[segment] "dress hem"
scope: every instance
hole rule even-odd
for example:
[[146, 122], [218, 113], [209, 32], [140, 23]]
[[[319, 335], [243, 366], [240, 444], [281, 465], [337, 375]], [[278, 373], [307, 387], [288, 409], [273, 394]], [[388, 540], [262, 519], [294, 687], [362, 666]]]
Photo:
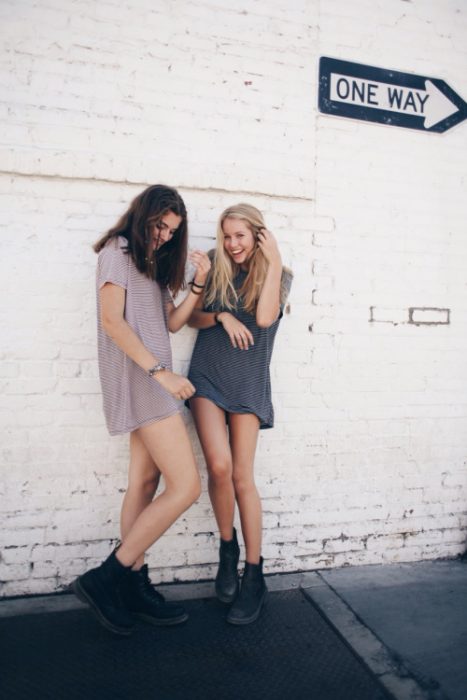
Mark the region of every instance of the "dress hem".
[[108, 429], [110, 436], [115, 436], [122, 435], [133, 432], [138, 429], [146, 426], [154, 422], [159, 422], [174, 415], [180, 414], [182, 411], [181, 407], [162, 416], [157, 417], [153, 417], [144, 421], [139, 423], [133, 427], [128, 428], [122, 430], [112, 431]]
[[[190, 400], [196, 398], [205, 398], [207, 399], [223, 410], [229, 413], [245, 415], [252, 414], [256, 416], [260, 422], [259, 430], [269, 429], [273, 429], [274, 425], [273, 423], [263, 421], [261, 417], [254, 411], [250, 410], [243, 411], [237, 410], [233, 410], [227, 406], [214, 399], [210, 396], [204, 393], [197, 392], [196, 394], [192, 396]], [[188, 399], [184, 404], [189, 408], [190, 408]]]

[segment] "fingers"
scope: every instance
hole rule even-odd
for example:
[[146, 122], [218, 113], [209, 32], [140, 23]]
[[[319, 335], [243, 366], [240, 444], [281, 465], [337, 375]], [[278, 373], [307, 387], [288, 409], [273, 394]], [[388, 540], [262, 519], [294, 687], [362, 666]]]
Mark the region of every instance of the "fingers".
[[276, 244], [276, 240], [271, 232], [263, 227], [258, 235], [258, 244], [261, 248], [269, 246], [273, 246]]
[[258, 235], [258, 246], [269, 263], [275, 260], [280, 261], [280, 252], [278, 247], [277, 242], [273, 234], [267, 229], [263, 228]]
[[189, 251], [189, 257], [192, 258], [194, 257], [199, 258], [206, 258], [208, 261], [209, 259], [208, 255], [205, 252], [198, 249], [193, 249]]
[[194, 251], [190, 251], [189, 256], [190, 261], [196, 266], [204, 270], [209, 271], [211, 266], [211, 262], [207, 254], [202, 251], [196, 250], [192, 250]]
[[243, 350], [247, 350], [250, 345], [254, 345], [254, 341], [252, 333], [245, 327], [243, 329], [239, 329], [230, 333], [229, 336], [232, 343], [233, 347], [238, 348]]
[[195, 273], [195, 277], [198, 282], [202, 284], [205, 282], [211, 267], [211, 263], [209, 258], [205, 252], [199, 251], [192, 251], [189, 256], [190, 262], [194, 265], [196, 269]]
[[233, 347], [243, 350], [247, 350], [250, 346], [254, 345], [254, 338], [252, 332], [242, 323], [238, 321], [235, 317], [227, 313], [222, 318], [222, 325], [230, 340]]
[[253, 337], [250, 331], [245, 327], [239, 334], [238, 339], [239, 347], [242, 349], [247, 350], [249, 346], [254, 344]]
[[271, 237], [270, 232], [263, 228], [258, 234], [257, 240], [259, 246], [263, 251], [265, 247], [267, 247], [271, 242]]
[[155, 380], [159, 382], [173, 397], [179, 400], [187, 400], [194, 394], [196, 390], [192, 383], [186, 378], [168, 371], [155, 375]]
[[192, 397], [196, 390], [192, 383], [188, 379], [175, 395], [175, 398], [182, 400], [186, 400]]
[[195, 388], [191, 382], [187, 379], [184, 384], [181, 391], [180, 392], [181, 398], [185, 400], [191, 397], [195, 392]]

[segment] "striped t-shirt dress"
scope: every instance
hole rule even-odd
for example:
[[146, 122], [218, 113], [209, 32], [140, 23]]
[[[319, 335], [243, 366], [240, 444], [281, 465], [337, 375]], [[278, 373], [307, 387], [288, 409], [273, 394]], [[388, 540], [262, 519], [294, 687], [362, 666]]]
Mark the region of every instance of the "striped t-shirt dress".
[[[197, 391], [193, 397], [205, 397], [229, 413], [252, 413], [258, 416], [260, 423], [260, 429], [272, 428], [274, 424], [274, 411], [271, 398], [271, 386], [269, 369], [275, 338], [283, 312], [282, 305], [279, 317], [269, 328], [260, 328], [256, 323], [255, 316], [245, 311], [240, 297], [236, 310], [224, 309], [215, 304], [204, 308], [205, 311], [229, 311], [250, 330], [254, 339], [254, 345], [245, 350], [234, 348], [228, 335], [220, 323], [206, 329], [200, 329], [194, 347], [188, 377], [195, 387]], [[289, 293], [292, 281], [292, 272], [283, 270], [282, 287]], [[234, 288], [239, 291], [244, 281], [247, 272], [241, 271], [234, 280]]]
[[151, 377], [122, 351], [106, 333], [102, 327], [99, 297], [99, 290], [108, 282], [126, 289], [124, 318], [150, 352], [171, 370], [172, 362], [166, 306], [171, 299], [168, 289], [160, 287], [158, 283], [139, 272], [129, 254], [125, 253], [126, 241], [122, 236], [110, 240], [99, 253], [96, 278], [97, 310], [98, 360], [105, 418], [108, 430], [111, 435], [123, 434], [180, 412], [182, 407], [155, 379]]

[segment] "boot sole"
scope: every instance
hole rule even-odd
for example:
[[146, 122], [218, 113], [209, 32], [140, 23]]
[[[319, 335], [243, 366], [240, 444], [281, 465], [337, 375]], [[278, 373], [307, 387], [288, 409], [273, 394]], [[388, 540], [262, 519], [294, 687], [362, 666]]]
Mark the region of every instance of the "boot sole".
[[226, 620], [229, 624], [238, 625], [245, 625], [250, 624], [258, 619], [260, 615], [267, 596], [267, 591], [265, 591], [262, 597], [259, 605], [257, 609], [254, 614], [247, 618], [235, 618], [228, 615]]
[[71, 589], [80, 601], [90, 606], [91, 610], [103, 627], [115, 634], [122, 636], [127, 636], [131, 635], [135, 628], [123, 628], [115, 625], [104, 616], [91, 597], [89, 596], [81, 585], [79, 579], [76, 579], [71, 585]]
[[155, 626], [172, 626], [184, 623], [188, 620], [189, 616], [187, 613], [176, 618], [168, 619], [157, 619], [143, 613], [134, 613], [137, 618], [146, 623], [151, 624]]

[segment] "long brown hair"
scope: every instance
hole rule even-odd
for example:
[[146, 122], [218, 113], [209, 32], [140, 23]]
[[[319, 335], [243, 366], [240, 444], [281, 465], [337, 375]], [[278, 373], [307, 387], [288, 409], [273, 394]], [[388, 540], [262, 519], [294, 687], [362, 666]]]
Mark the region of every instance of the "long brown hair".
[[[109, 240], [121, 236], [127, 240], [125, 252], [130, 255], [136, 267], [140, 272], [157, 281], [160, 285], [169, 287], [174, 295], [186, 286], [184, 278], [187, 253], [188, 225], [186, 208], [182, 198], [176, 190], [167, 186], [158, 184], [148, 187], [133, 200], [128, 209], [111, 229], [94, 244], [93, 249], [98, 254]], [[181, 217], [182, 221], [171, 239], [152, 255], [149, 254], [150, 226], [158, 223], [169, 211]]]

